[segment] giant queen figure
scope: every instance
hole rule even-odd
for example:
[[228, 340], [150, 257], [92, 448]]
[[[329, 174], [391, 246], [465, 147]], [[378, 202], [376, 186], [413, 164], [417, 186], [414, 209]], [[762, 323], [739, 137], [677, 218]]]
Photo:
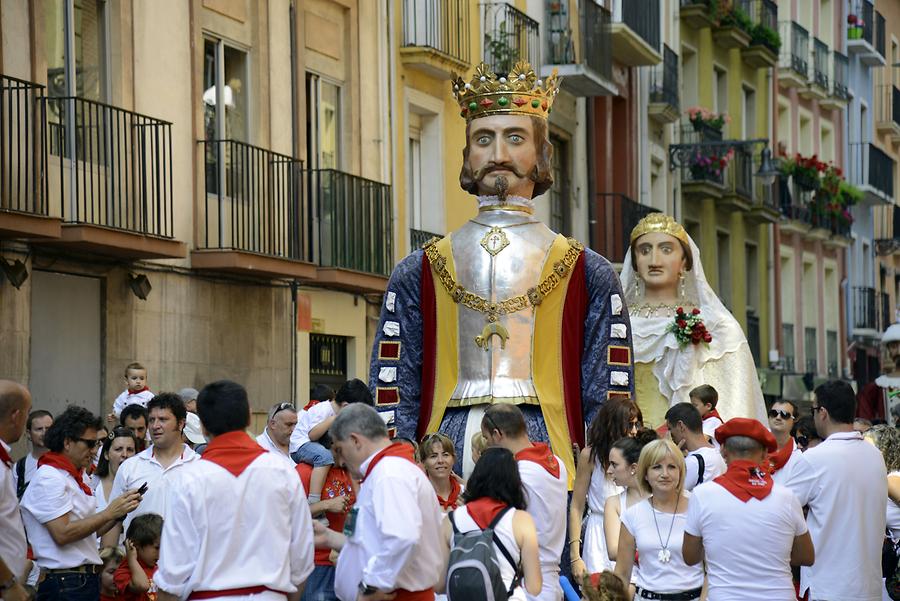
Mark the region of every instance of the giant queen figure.
[[372, 356], [370, 380], [378, 409], [397, 435], [418, 440], [425, 433], [440, 431], [453, 438], [464, 472], [471, 470], [470, 438], [479, 428], [484, 409], [494, 403], [514, 403], [524, 412], [530, 439], [547, 442], [563, 461], [571, 478], [575, 475], [572, 443], [584, 444], [585, 427], [609, 396], [632, 394], [632, 351], [629, 318], [618, 276], [609, 262], [577, 241], [555, 233], [533, 216], [534, 198], [550, 189], [552, 147], [548, 137], [548, 118], [559, 84], [555, 73], [542, 82], [527, 63], [519, 62], [506, 77], [495, 75], [487, 65], [479, 65], [469, 83], [454, 75], [453, 94], [467, 123], [460, 186], [477, 198], [478, 215], [440, 240], [436, 238], [403, 259], [393, 271], [386, 290]]

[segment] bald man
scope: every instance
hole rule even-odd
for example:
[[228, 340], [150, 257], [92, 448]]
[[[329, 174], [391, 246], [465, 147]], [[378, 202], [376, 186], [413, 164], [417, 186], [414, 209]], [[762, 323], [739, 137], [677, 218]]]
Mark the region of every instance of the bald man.
[[7, 380], [0, 380], [0, 532], [5, 533], [0, 539], [0, 598], [4, 601], [25, 601], [28, 596], [20, 581], [24, 581], [26, 568], [26, 543], [24, 527], [20, 516], [12, 472], [11, 445], [19, 440], [23, 435], [27, 418], [31, 408], [31, 395], [25, 387], [15, 382]]

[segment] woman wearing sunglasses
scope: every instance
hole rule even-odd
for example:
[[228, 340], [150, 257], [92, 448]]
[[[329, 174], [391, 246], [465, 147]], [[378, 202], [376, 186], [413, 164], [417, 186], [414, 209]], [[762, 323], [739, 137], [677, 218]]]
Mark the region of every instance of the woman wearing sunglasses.
[[102, 441], [97, 440], [97, 431], [101, 426], [101, 419], [82, 407], [70, 406], [54, 422], [45, 435], [45, 444], [49, 450], [38, 460], [38, 468], [21, 502], [22, 517], [37, 563], [41, 567], [43, 579], [39, 585], [36, 597], [38, 601], [54, 599], [98, 599], [100, 587], [99, 575], [102, 565], [95, 536], [105, 533], [122, 517], [137, 508], [141, 495], [136, 491], [127, 492], [111, 501], [103, 510], [97, 512], [97, 499], [85, 480], [84, 471], [91, 464], [95, 449]]

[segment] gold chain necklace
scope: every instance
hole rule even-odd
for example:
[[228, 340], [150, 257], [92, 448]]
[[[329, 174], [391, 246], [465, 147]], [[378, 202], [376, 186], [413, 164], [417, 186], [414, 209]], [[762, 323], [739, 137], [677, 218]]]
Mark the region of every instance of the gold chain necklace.
[[443, 286], [454, 302], [486, 315], [489, 322], [496, 322], [499, 316], [517, 312], [530, 306], [535, 308], [542, 302], [543, 298], [552, 292], [568, 275], [584, 249], [584, 245], [572, 238], [568, 239], [569, 248], [561, 260], [554, 263], [552, 272], [535, 287], [529, 288], [527, 292], [504, 300], [495, 302], [471, 292], [456, 282], [447, 269], [447, 258], [441, 254], [436, 245], [438, 239], [434, 238], [424, 245], [424, 251]]

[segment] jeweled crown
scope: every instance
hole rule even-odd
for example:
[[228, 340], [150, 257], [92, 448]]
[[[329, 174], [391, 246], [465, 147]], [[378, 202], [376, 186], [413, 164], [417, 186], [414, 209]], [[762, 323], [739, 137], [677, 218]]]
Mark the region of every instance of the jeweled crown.
[[487, 64], [482, 63], [477, 66], [470, 82], [466, 82], [456, 73], [452, 74], [453, 94], [460, 106], [462, 116], [469, 122], [477, 118], [497, 114], [510, 114], [533, 115], [547, 119], [551, 110], [554, 99], [558, 93], [560, 80], [556, 69], [544, 80], [540, 80], [527, 61], [518, 61], [507, 76], [497, 76]]
[[631, 233], [630, 240], [631, 246], [641, 236], [648, 233], [658, 232], [670, 235], [678, 239], [684, 244], [686, 249], [690, 247], [689, 238], [686, 231], [683, 226], [676, 221], [670, 216], [660, 212], [656, 212], [648, 215], [640, 220]]

